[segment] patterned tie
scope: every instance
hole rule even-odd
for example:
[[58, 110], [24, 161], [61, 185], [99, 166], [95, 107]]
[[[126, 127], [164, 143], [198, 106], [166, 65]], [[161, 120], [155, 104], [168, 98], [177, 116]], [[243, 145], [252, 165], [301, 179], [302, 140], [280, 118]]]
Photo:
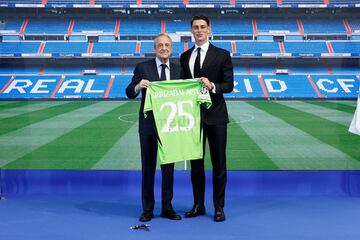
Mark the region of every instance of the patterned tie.
[[201, 76], [200, 61], [200, 53], [201, 49], [199, 46], [197, 49], [197, 54], [196, 59], [194, 65], [194, 78], [202, 77]]
[[161, 68], [161, 73], [160, 80], [167, 80], [166, 77], [165, 68], [166, 70], [167, 66], [166, 64], [161, 64], [162, 70]]

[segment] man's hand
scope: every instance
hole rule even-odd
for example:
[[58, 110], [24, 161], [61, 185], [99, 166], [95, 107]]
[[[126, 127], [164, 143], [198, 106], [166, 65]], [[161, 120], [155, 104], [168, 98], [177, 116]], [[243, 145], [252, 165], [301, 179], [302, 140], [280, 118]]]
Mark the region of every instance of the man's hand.
[[213, 86], [209, 80], [207, 79], [209, 78], [203, 77], [197, 79], [199, 80], [199, 81], [203, 83], [206, 88], [210, 91], [212, 90]]
[[135, 87], [135, 89], [137, 92], [144, 88], [148, 88], [150, 84], [150, 81], [145, 79], [142, 79]]

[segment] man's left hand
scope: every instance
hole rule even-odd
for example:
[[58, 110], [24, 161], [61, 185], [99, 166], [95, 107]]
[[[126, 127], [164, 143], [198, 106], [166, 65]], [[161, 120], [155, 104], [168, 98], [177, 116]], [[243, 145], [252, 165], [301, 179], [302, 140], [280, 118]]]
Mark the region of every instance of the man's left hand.
[[209, 80], [207, 79], [209, 78], [203, 77], [199, 78], [198, 78], [200, 82], [202, 82], [206, 88], [210, 91], [212, 90], [213, 86]]

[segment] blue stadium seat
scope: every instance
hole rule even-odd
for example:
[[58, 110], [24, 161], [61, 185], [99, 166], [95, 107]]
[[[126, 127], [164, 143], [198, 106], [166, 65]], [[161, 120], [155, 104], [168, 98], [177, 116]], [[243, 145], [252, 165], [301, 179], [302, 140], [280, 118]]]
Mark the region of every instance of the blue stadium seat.
[[28, 24], [26, 28], [26, 34], [65, 34], [67, 33], [70, 22], [70, 20], [62, 19], [50, 19], [44, 18], [46, 19], [29, 19]]
[[[119, 33], [123, 35], [158, 35], [162, 30], [162, 20], [165, 20], [165, 31], [168, 33], [176, 33], [183, 32], [190, 33], [191, 29], [190, 24], [190, 19], [133, 19], [125, 19], [119, 18], [120, 22]], [[213, 35], [226, 35], [249, 34], [253, 34], [253, 30], [252, 19], [248, 18], [235, 18], [229, 19], [226, 18], [222, 19], [212, 19], [211, 26]], [[32, 18], [28, 18], [28, 23], [25, 34], [67, 34], [71, 19], [62, 19], [46, 18], [42, 19]], [[302, 20], [303, 27], [306, 34], [311, 34], [324, 33], [329, 34], [333, 33], [342, 34], [346, 34], [346, 28], [342, 19], [338, 18], [334, 19], [319, 19], [315, 18]], [[103, 19], [87, 19], [75, 18], [72, 32], [79, 33], [86, 31], [95, 31], [114, 34], [117, 18]], [[282, 31], [294, 33], [300, 32], [297, 25], [297, 19], [293, 18], [288, 19], [270, 18], [257, 18], [256, 23], [258, 32], [271, 32]], [[15, 19], [9, 18], [0, 23], [0, 30], [13, 30], [18, 34], [25, 19]], [[353, 32], [360, 32], [360, 20], [356, 19], [349, 19], [349, 26]]]
[[184, 43], [182, 42], [173, 42], [173, 56], [180, 56], [180, 54], [184, 52]]
[[325, 20], [319, 19], [303, 19], [302, 22], [304, 30], [304, 32], [308, 34], [311, 33], [344, 33], [346, 32], [346, 28], [345, 28], [343, 23], [342, 20], [338, 19], [323, 19]]
[[48, 53], [64, 55], [71, 54], [77, 54], [86, 53], [87, 51], [88, 43], [86, 42], [47, 42], [44, 51], [44, 53]]
[[[161, 31], [161, 21], [157, 19], [134, 19], [130, 20], [126, 19], [122, 19], [124, 20], [120, 20], [120, 34], [135, 34], [133, 35], [145, 34], [143, 35], [149, 34], [158, 35]], [[136, 30], [136, 31], [133, 30], [137, 29]]]
[[142, 43], [141, 41], [141, 46], [140, 53], [141, 55], [146, 54], [154, 53], [154, 43], [151, 41], [143, 41]]
[[252, 34], [253, 32], [252, 23], [251, 19], [237, 19], [233, 18], [235, 19], [214, 19], [211, 23], [211, 29], [213, 34]]
[[128, 42], [129, 41], [118, 41], [116, 42], [102, 42], [94, 43], [94, 47], [92, 53], [105, 53], [124, 54], [122, 55], [130, 54], [134, 54], [136, 49], [136, 42], [132, 41]]
[[237, 53], [242, 54], [249, 54], [260, 55], [263, 53], [280, 53], [278, 43], [274, 42], [270, 42], [244, 41], [241, 42], [237, 41], [236, 43]]
[[336, 53], [351, 53], [354, 55], [359, 55], [360, 51], [360, 43], [359, 41], [355, 42], [349, 41], [333, 41], [331, 43], [335, 54]]
[[116, 19], [75, 19], [74, 24], [73, 32], [92, 31], [101, 31], [105, 33], [114, 33], [115, 26], [116, 22]]
[[290, 18], [292, 19], [285, 19], [281, 18], [277, 19], [275, 18], [269, 19], [265, 19], [259, 18], [261, 19], [256, 19], [257, 27], [258, 32], [267, 32], [276, 31], [293, 32], [297, 32], [299, 31], [296, 19]]
[[348, 22], [352, 32], [355, 32], [360, 33], [360, 19], [349, 19]]
[[216, 46], [224, 49], [230, 52], [232, 52], [231, 43], [227, 41], [228, 42], [220, 41], [212, 41], [212, 44]]
[[328, 53], [328, 50], [325, 42], [323, 41], [311, 41], [307, 42], [284, 42], [284, 44], [285, 52], [288, 53], [297, 54], [318, 56], [322, 53]]
[[2, 19], [0, 18], [1, 21], [0, 26], [0, 30], [13, 31], [17, 33], [19, 33], [22, 25], [23, 21], [21, 21], [17, 19]]
[[22, 54], [27, 53], [27, 54], [31, 53], [32, 54], [36, 54], [38, 51], [40, 44], [40, 42], [0, 42], [0, 53], [3, 54]]
[[190, 20], [182, 19], [170, 19], [166, 20], [166, 32], [168, 33], [185, 32], [190, 32], [191, 30], [190, 24]]

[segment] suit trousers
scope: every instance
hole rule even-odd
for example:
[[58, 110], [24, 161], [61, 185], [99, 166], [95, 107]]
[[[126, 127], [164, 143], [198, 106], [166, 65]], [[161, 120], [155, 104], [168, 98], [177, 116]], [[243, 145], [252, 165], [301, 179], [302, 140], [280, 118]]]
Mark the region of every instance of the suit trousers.
[[[226, 154], [227, 132], [227, 125], [209, 125], [203, 124], [204, 138], [204, 155], [205, 157], [205, 150], [206, 138], [208, 139], [211, 159], [212, 164], [213, 168], [212, 174], [213, 180], [213, 203], [215, 207], [219, 207], [223, 208], [225, 200], [225, 191], [227, 179]], [[204, 162], [204, 157], [203, 159], [195, 160], [191, 160], [191, 177], [193, 189], [194, 204], [204, 205], [205, 187], [205, 177]]]
[[[152, 135], [140, 134], [141, 157], [142, 167], [142, 206], [144, 212], [152, 212], [154, 208], [155, 203], [154, 194], [154, 182], [156, 169], [157, 151], [157, 135]], [[169, 164], [165, 164], [161, 165], [162, 183], [162, 211], [172, 210], [172, 206], [171, 202], [173, 197], [173, 185], [174, 163]]]

